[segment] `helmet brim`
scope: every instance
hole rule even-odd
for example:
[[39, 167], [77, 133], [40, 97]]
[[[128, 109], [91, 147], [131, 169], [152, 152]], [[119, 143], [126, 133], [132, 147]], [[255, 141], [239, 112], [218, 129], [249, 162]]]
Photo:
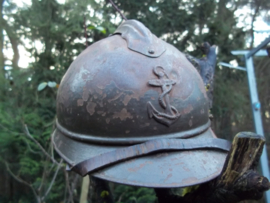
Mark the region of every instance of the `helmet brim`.
[[[163, 152], [135, 158], [108, 166], [93, 172], [90, 175], [109, 181], [128, 185], [157, 188], [163, 188], [184, 187], [203, 183], [213, 179], [221, 173], [227, 154], [226, 152], [214, 149], [213, 150], [205, 149], [197, 150]], [[103, 145], [82, 142], [70, 138], [66, 136], [60, 131], [56, 129], [51, 137], [56, 150], [67, 163], [71, 166], [98, 155], [127, 146]], [[210, 128], [209, 129], [192, 139], [200, 139], [216, 137]]]

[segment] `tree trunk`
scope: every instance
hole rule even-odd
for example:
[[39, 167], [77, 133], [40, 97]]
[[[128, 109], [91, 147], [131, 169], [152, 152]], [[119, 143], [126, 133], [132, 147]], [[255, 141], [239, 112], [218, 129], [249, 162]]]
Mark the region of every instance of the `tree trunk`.
[[17, 33], [12, 30], [12, 27], [9, 26], [5, 19], [2, 19], [3, 24], [2, 24], [4, 27], [4, 29], [6, 32], [12, 46], [13, 54], [14, 54], [13, 57], [12, 62], [13, 68], [18, 68], [19, 55], [18, 44], [18, 39], [16, 34]]
[[1, 49], [0, 54], [0, 81], [2, 77], [3, 79], [4, 77], [4, 57], [3, 50], [4, 46], [3, 39], [4, 41], [3, 36], [3, 5], [5, 0], [1, 0], [0, 9], [0, 13], [1, 11], [0, 16], [0, 51]]

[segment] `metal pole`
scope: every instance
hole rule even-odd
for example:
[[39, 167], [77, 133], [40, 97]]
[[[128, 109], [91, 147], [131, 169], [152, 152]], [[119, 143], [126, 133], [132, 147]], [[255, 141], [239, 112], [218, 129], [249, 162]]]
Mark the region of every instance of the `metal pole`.
[[270, 42], [270, 35], [269, 37], [265, 39], [262, 43], [255, 48], [250, 51], [245, 57], [248, 58], [252, 57], [255, 53], [256, 55], [256, 53]]
[[[263, 127], [262, 123], [260, 107], [261, 107], [258, 97], [255, 73], [253, 63], [253, 59], [250, 54], [245, 54], [245, 58], [247, 71], [249, 87], [251, 101], [251, 105], [252, 109], [254, 122], [255, 128], [256, 133], [260, 135], [264, 136]], [[261, 165], [263, 176], [264, 176], [270, 180], [267, 153], [266, 146], [264, 146], [261, 158]], [[267, 201], [265, 202], [270, 203], [270, 191], [267, 191], [265, 196]]]

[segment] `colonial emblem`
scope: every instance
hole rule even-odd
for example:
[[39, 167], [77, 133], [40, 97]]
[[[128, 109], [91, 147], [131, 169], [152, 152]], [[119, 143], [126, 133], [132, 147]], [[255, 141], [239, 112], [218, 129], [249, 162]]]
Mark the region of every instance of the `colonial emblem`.
[[169, 93], [174, 85], [176, 84], [176, 80], [170, 79], [164, 70], [162, 66], [158, 66], [154, 68], [153, 72], [157, 75], [159, 79], [150, 80], [148, 81], [149, 85], [162, 88], [162, 92], [160, 95], [158, 100], [161, 107], [165, 109], [165, 112], [161, 112], [157, 111], [150, 101], [147, 103], [147, 107], [148, 113], [150, 118], [154, 117], [155, 120], [167, 126], [169, 126], [175, 122], [181, 115], [175, 107], [170, 104]]

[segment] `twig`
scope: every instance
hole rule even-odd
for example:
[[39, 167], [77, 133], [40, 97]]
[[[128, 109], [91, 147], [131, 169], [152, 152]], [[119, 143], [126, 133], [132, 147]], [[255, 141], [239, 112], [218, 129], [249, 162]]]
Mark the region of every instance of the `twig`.
[[[8, 132], [15, 135], [26, 135], [23, 133], [15, 132], [10, 130], [6, 127], [1, 124], [0, 125], [1, 129], [2, 128]], [[33, 150], [27, 141], [23, 139], [24, 142], [26, 143], [27, 147], [31, 153], [32, 152], [34, 154], [40, 154], [40, 152], [37, 152]]]
[[63, 159], [61, 159], [60, 163], [58, 165], [53, 177], [53, 179], [52, 179], [50, 184], [49, 187], [44, 195], [41, 199], [43, 201], [49, 193], [54, 183], [60, 168], [62, 165]]
[[51, 156], [54, 160], [54, 151], [52, 139], [50, 139], [50, 147], [51, 151], [50, 149], [51, 153]]
[[[73, 191], [74, 191], [77, 184], [77, 183], [79, 176], [80, 175], [76, 174], [74, 180], [72, 181], [71, 188], [69, 184], [69, 190], [70, 195], [68, 201], [66, 202], [69, 202], [74, 203], [73, 198]], [[69, 181], [67, 182], [69, 183]]]
[[67, 203], [72, 202], [73, 198], [73, 193], [70, 187], [69, 178], [67, 171], [63, 168], [63, 169], [65, 176], [66, 184], [69, 196], [68, 199]]
[[33, 187], [32, 184], [29, 183], [23, 180], [19, 177], [14, 174], [11, 170], [7, 162], [5, 161], [4, 161], [6, 168], [9, 174], [17, 181], [31, 188], [32, 191], [38, 202], [40, 202], [40, 199]]
[[55, 123], [55, 119], [52, 120], [52, 121], [46, 124], [44, 124], [45, 129], [46, 128], [53, 125]]
[[43, 169], [43, 172], [41, 181], [40, 185], [38, 189], [38, 192], [40, 192], [43, 185], [44, 180], [46, 175], [46, 165]]
[[[71, 188], [72, 193], [74, 191], [76, 187], [80, 176], [77, 174], [76, 173], [74, 180], [72, 181]], [[73, 203], [73, 199], [70, 201]]]
[[34, 141], [44, 154], [44, 155], [50, 159], [53, 163], [58, 164], [60, 164], [52, 157], [51, 157], [41, 145], [29, 132], [28, 128], [26, 124], [24, 124], [25, 130], [26, 135], [33, 141]]
[[120, 196], [117, 202], [117, 203], [121, 203], [121, 201], [123, 197], [127, 192], [127, 190], [123, 192]]
[[38, 189], [38, 191], [41, 191], [42, 185], [43, 187], [43, 182], [45, 178], [47, 175], [48, 174], [49, 174], [55, 165], [55, 164], [54, 162], [48, 171], [48, 159], [46, 156], [46, 161], [43, 168], [43, 172], [42, 179], [40, 185]]
[[1, 124], [0, 123], [0, 127], [7, 131], [7, 132], [17, 135], [25, 135], [23, 133], [15, 132], [10, 130], [6, 127]]
[[67, 196], [66, 198], [67, 192], [67, 184], [65, 184], [64, 198], [63, 202], [66, 203], [66, 202]]
[[24, 137], [23, 140], [26, 144], [28, 149], [28, 150], [34, 154], [39, 154], [40, 156], [41, 153], [34, 150], [33, 150], [27, 140], [26, 141]]
[[26, 185], [30, 187], [31, 187], [33, 186], [29, 183], [23, 180], [14, 174], [11, 170], [7, 162], [5, 161], [4, 161], [7, 171], [9, 172], [11, 176], [19, 182]]
[[[251, 27], [250, 31], [251, 37], [250, 47], [252, 50], [254, 43], [254, 23], [259, 12], [260, 6], [261, 4], [259, 0], [258, 3], [256, 6], [256, 8], [253, 15], [252, 14]], [[251, 10], [253, 6], [251, 4]]]
[[126, 16], [122, 13], [118, 7], [116, 6], [112, 0], [109, 0], [112, 5], [119, 13], [124, 20], [127, 20]]
[[88, 47], [87, 38], [86, 24], [86, 19], [84, 15], [84, 29], [85, 41], [86, 45], [85, 43], [86, 47]]

